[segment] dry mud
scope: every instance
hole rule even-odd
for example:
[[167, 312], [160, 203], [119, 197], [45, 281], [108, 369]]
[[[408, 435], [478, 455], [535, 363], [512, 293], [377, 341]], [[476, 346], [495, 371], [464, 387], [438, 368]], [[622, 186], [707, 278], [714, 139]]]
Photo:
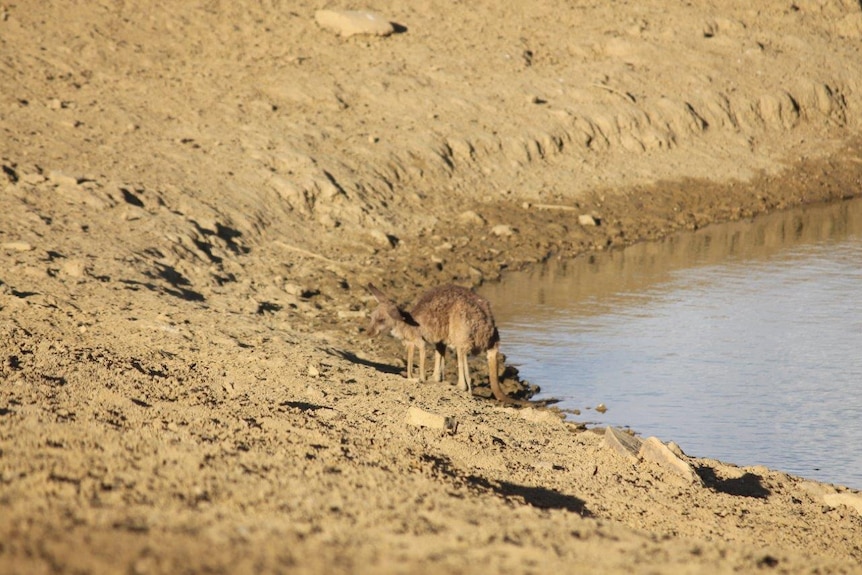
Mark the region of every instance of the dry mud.
[[[862, 158], [858, 137], [862, 112], [862, 12], [858, 2], [834, 0], [740, 2], [396, 2], [372, 7], [396, 25], [393, 35], [341, 37], [315, 24], [316, 9], [358, 8], [313, 2], [75, 2], [0, 4], [0, 573], [357, 572], [710, 572], [850, 573], [862, 571], [862, 511], [858, 494], [761, 467], [742, 468], [698, 454], [635, 457], [549, 410], [503, 407], [481, 397], [468, 398], [451, 386], [407, 382], [397, 342], [366, 339], [363, 324], [373, 301], [363, 288], [371, 280], [404, 303], [439, 282], [475, 285], [550, 257], [569, 257], [792, 206], [859, 195]], [[417, 409], [456, 424], [440, 429], [404, 422]]]

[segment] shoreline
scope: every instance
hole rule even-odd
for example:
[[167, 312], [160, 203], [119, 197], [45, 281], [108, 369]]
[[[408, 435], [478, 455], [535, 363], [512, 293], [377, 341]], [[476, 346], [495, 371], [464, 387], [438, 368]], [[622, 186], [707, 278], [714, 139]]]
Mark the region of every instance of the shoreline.
[[[627, 252], [618, 258], [592, 251], [573, 259], [553, 258], [515, 273], [514, 278], [504, 274], [498, 285], [484, 285], [480, 292], [494, 304], [505, 353], [514, 354], [509, 360], [519, 365], [521, 377], [542, 388], [535, 398], [539, 400], [555, 400], [561, 392], [568, 398], [552, 406], [565, 413], [568, 421], [585, 425], [588, 430], [603, 431], [606, 426], [619, 427], [641, 437], [649, 436], [650, 428], [618, 417], [609, 419], [591, 411], [597, 403], [607, 402], [607, 409], [615, 409], [612, 393], [593, 389], [596, 382], [586, 373], [587, 397], [580, 397], [579, 385], [557, 379], [580, 372], [577, 365], [536, 349], [536, 336], [544, 339], [556, 314], [569, 315], [585, 312], [591, 315], [590, 306], [567, 303], [568, 294], [577, 294], [576, 299], [602, 303], [604, 290], [632, 295], [652, 290], [655, 285], [669, 280], [670, 273], [693, 266], [724, 266], [730, 249], [735, 263], [752, 259], [755, 271], [761, 260], [779, 252], [833, 238], [836, 228], [842, 234], [858, 231], [858, 211], [855, 220], [846, 220], [846, 202], [862, 202], [859, 196], [790, 207], [731, 222], [716, 222], [696, 232], [671, 232], [673, 249], [640, 244], [619, 248]], [[805, 466], [794, 465], [794, 450], [787, 450], [786, 466], [762, 451], [760, 457], [724, 445], [724, 451], [707, 448], [709, 434], [667, 431], [657, 420], [647, 417], [652, 423], [652, 433], [683, 446], [688, 452], [746, 465], [765, 464], [774, 469], [796, 469], [795, 473], [815, 481], [842, 484], [859, 490], [862, 485], [829, 469], [830, 456], [805, 473], [801, 471]], [[526, 357], [518, 355], [507, 343], [507, 324], [513, 321], [521, 332], [526, 329], [529, 352]], [[540, 357], [567, 365], [570, 370], [555, 367], [549, 370], [536, 363]], [[804, 450], [806, 432], [798, 431], [803, 437], [791, 443]], [[812, 404], [806, 409], [807, 417], [816, 414], [817, 408]], [[540, 315], [532, 321], [529, 310], [534, 309]], [[597, 257], [596, 266], [585, 264]], [[531, 364], [531, 369], [520, 366], [525, 361]], [[756, 446], [751, 446], [747, 451], [757, 453]], [[821, 435], [825, 449], [829, 440]], [[843, 457], [839, 448], [833, 456]], [[624, 345], [629, 341], [617, 335]], [[617, 312], [606, 310], [613, 318]], [[850, 471], [845, 463], [845, 474]]]

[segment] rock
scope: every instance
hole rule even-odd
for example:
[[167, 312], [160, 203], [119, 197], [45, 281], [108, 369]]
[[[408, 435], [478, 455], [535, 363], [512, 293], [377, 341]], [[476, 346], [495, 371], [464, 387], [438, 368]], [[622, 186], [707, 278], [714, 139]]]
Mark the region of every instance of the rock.
[[65, 261], [61, 267], [61, 272], [67, 277], [79, 279], [88, 275], [87, 265], [85, 261], [73, 258]]
[[7, 242], [2, 244], [2, 248], [7, 251], [15, 251], [22, 252], [31, 251], [35, 248], [27, 242], [19, 241], [14, 241], [12, 242]]
[[672, 441], [667, 443], [668, 449], [678, 457], [685, 457], [686, 455], [678, 444]]
[[397, 238], [378, 229], [373, 229], [368, 232], [372, 240], [381, 247], [392, 248], [396, 246], [398, 242]]
[[120, 214], [120, 218], [124, 221], [135, 221], [141, 219], [149, 214], [143, 209], [135, 206], [129, 206]]
[[48, 177], [53, 184], [67, 186], [71, 187], [79, 185], [79, 181], [76, 177], [68, 175], [60, 171], [52, 171], [48, 173]]
[[479, 226], [483, 226], [486, 224], [486, 220], [482, 216], [476, 212], [472, 210], [467, 210], [458, 215], [458, 221], [463, 224], [470, 225]]
[[498, 224], [492, 228], [491, 233], [499, 237], [509, 237], [517, 233], [516, 229], [509, 225], [503, 224]]
[[315, 20], [319, 26], [334, 31], [344, 38], [359, 34], [387, 36], [394, 32], [394, 25], [380, 15], [372, 12], [366, 11], [318, 10], [315, 14]]
[[641, 439], [620, 429], [608, 426], [606, 429], [604, 437], [604, 445], [615, 451], [622, 456], [634, 462], [637, 462], [637, 455], [643, 442]]
[[600, 221], [599, 219], [591, 215], [587, 214], [582, 214], [578, 216], [578, 223], [582, 226], [586, 227], [593, 226], [598, 226]]
[[46, 177], [41, 174], [37, 173], [26, 173], [21, 177], [21, 181], [27, 184], [32, 185], [37, 185], [42, 183], [46, 181]]
[[416, 407], [412, 406], [408, 409], [405, 421], [408, 425], [446, 430], [453, 434], [457, 427], [457, 423], [453, 417], [449, 417], [425, 411]]
[[862, 493], [842, 492], [844, 493], [833, 493], [823, 495], [823, 499], [826, 504], [832, 508], [842, 505], [855, 509], [856, 512], [862, 515]]
[[696, 473], [691, 465], [675, 455], [671, 449], [655, 437], [650, 437], [641, 444], [638, 454], [643, 460], [655, 463], [665, 470], [683, 478], [686, 482], [699, 484], [703, 482]]

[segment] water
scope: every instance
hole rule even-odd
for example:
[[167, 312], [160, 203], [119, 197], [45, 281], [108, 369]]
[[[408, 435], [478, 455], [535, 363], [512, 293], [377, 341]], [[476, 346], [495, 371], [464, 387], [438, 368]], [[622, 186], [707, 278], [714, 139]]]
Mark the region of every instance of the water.
[[[492, 301], [508, 362], [518, 366], [522, 377], [542, 387], [543, 395], [562, 399], [561, 407], [582, 410], [578, 420], [631, 428], [643, 435], [678, 442], [687, 453], [744, 465], [764, 465], [813, 479], [862, 488], [862, 247], [862, 199], [761, 217], [754, 222], [724, 224], [619, 251], [559, 262], [506, 276], [500, 284], [486, 286], [482, 293]], [[601, 403], [609, 408], [605, 414], [589, 409]]]

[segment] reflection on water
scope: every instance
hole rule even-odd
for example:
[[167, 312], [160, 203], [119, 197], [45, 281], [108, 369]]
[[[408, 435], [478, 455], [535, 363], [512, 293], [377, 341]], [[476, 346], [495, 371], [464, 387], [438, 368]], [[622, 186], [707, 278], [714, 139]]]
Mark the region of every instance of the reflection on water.
[[546, 395], [563, 399], [563, 407], [582, 409], [605, 402], [608, 412], [584, 411], [580, 417], [602, 425], [629, 426], [640, 433], [678, 442], [688, 453], [748, 465], [762, 464], [808, 477], [862, 488], [862, 351], [862, 199], [763, 217], [752, 223], [725, 224], [655, 242], [507, 275], [500, 284], [485, 286], [483, 293], [493, 304], [508, 361], [518, 366], [523, 377], [541, 386]]

